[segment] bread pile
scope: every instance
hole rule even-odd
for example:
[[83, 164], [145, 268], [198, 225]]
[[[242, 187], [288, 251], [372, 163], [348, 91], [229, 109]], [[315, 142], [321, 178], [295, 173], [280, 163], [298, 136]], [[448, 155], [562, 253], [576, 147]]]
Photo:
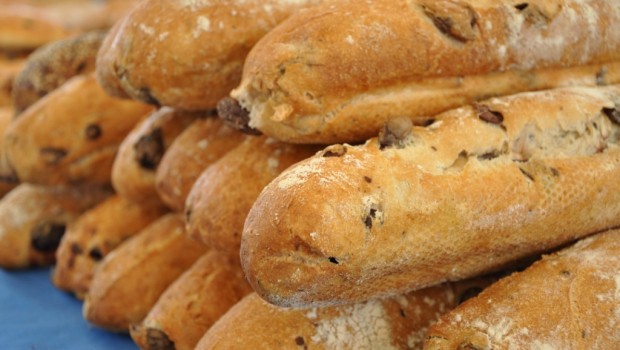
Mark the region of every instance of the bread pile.
[[[16, 14], [0, 26], [0, 46], [10, 88], [1, 125], [0, 180], [7, 185], [0, 211], [0, 267], [19, 268], [55, 264], [52, 283], [83, 300], [86, 321], [112, 331], [128, 332], [141, 349], [608, 349], [620, 346], [620, 231], [620, 188], [614, 187], [620, 172], [620, 28], [620, 5], [614, 0], [558, 0], [550, 1], [414, 0], [324, 1], [143, 0], [121, 10], [110, 0], [96, 18], [115, 18], [97, 29], [70, 21], [27, 38]], [[54, 13], [53, 9], [28, 5], [29, 12]], [[3, 45], [5, 30], [17, 32]], [[74, 8], [93, 4], [74, 0]]]

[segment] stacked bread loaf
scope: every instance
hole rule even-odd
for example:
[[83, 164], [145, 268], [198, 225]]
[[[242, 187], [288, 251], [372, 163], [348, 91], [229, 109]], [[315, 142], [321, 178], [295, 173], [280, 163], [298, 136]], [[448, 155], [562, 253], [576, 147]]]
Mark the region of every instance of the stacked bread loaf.
[[[620, 346], [615, 329], [620, 322], [616, 250], [620, 220], [620, 191], [613, 183], [620, 170], [620, 26], [620, 7], [615, 0], [497, 1], [468, 0], [356, 1], [141, 0], [129, 9], [110, 0], [88, 26], [77, 20], [57, 21], [60, 7], [27, 5], [29, 11], [55, 19], [41, 22], [45, 33], [17, 40], [27, 33], [15, 23], [5, 70], [11, 96], [0, 151], [0, 178], [10, 191], [0, 202], [0, 216], [8, 217], [0, 234], [0, 266], [10, 268], [56, 263], [52, 283], [84, 300], [85, 320], [112, 331], [127, 332], [142, 349], [513, 349], [608, 349]], [[558, 287], [547, 292], [548, 280]]]

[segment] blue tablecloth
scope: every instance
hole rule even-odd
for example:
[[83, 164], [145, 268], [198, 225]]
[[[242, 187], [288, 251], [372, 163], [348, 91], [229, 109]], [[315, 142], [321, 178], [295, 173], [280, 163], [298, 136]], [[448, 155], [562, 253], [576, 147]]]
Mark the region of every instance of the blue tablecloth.
[[7, 271], [0, 268], [0, 349], [15, 350], [121, 350], [129, 349], [134, 350], [138, 347], [132, 342], [128, 335], [110, 333], [88, 324], [81, 316], [82, 303], [69, 294], [56, 289], [50, 281], [50, 268], [21, 271]]

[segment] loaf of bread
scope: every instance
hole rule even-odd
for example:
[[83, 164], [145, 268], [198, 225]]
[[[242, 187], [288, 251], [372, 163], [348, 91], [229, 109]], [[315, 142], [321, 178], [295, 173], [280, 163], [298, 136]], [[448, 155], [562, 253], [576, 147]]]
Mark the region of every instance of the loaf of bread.
[[584, 239], [571, 247], [544, 258], [521, 273], [516, 273], [490, 286], [480, 294], [446, 315], [436, 324], [429, 329], [424, 349], [432, 350], [449, 349], [616, 349], [620, 343], [618, 328], [620, 321], [620, 231], [613, 230]]
[[101, 67], [106, 72], [99, 76], [111, 78], [111, 86], [119, 84], [130, 97], [147, 103], [184, 109], [197, 110], [214, 109], [218, 100], [227, 95], [231, 89], [239, 83], [244, 59], [251, 47], [268, 31], [292, 13], [321, 0], [282, 1], [278, 0], [249, 1], [229, 0], [195, 1], [149, 0], [140, 3], [128, 14], [111, 34], [114, 45], [107, 45], [100, 53], [107, 63]]
[[614, 179], [620, 176], [619, 117], [620, 86], [591, 88], [579, 87], [526, 93], [491, 99], [440, 114], [434, 123], [426, 127], [412, 127], [409, 119], [393, 119], [379, 136], [359, 146], [332, 145], [319, 154], [288, 169], [266, 187], [255, 203], [246, 220], [241, 247], [241, 255], [247, 277], [257, 292], [271, 302], [287, 306], [336, 304], [401, 293], [445, 281], [462, 279], [499, 268], [512, 260], [559, 246], [579, 237], [620, 224], [620, 190], [615, 188]]
[[5, 134], [5, 140], [8, 159], [21, 181], [49, 185], [61, 185], [83, 183], [101, 184], [110, 182], [112, 164], [120, 143], [133, 127], [151, 111], [152, 107], [138, 102], [109, 97], [98, 85], [93, 74], [74, 77], [23, 112], [9, 127]]
[[164, 155], [156, 172], [156, 190], [163, 202], [176, 212], [183, 212], [187, 196], [198, 177], [205, 169], [235, 147], [244, 139], [244, 135], [228, 126], [217, 118], [202, 118], [195, 121], [175, 139]]
[[251, 292], [251, 288], [245, 280], [238, 260], [231, 260], [215, 251], [210, 251], [203, 256], [165, 291], [143, 321], [139, 324], [133, 325], [130, 329], [131, 336], [141, 349], [150, 350], [170, 349], [181, 350], [193, 350], [200, 339], [213, 324], [234, 305], [246, 295]]
[[195, 350], [236, 349], [278, 349], [282, 350], [321, 349], [357, 350], [362, 349], [421, 349], [427, 327], [443, 314], [465, 300], [479, 293], [492, 279], [481, 278], [473, 280], [444, 284], [383, 300], [369, 300], [354, 304], [329, 307], [304, 309], [282, 308], [269, 304], [253, 292], [236, 305], [215, 324], [203, 337]]
[[55, 252], [68, 225], [75, 220], [78, 216], [110, 195], [110, 191], [102, 188], [89, 187], [73, 188], [54, 188], [38, 186], [23, 183], [19, 185], [0, 200], [0, 267], [4, 268], [13, 269], [50, 265], [55, 262]]
[[254, 202], [264, 187], [286, 168], [295, 163], [311, 156], [319, 149], [315, 147], [281, 143], [267, 137], [263, 136], [248, 138], [206, 169], [200, 176], [192, 188], [187, 199], [185, 211], [186, 228], [190, 236], [201, 241], [220, 252], [232, 255], [238, 258], [242, 231], [245, 219]]
[[63, 23], [48, 15], [44, 12], [28, 6], [24, 6], [6, 5], [0, 4], [0, 51], [9, 52], [29, 52], [45, 44], [62, 39], [76, 33], [76, 32], [66, 27]]
[[330, 143], [360, 141], [375, 136], [387, 120], [407, 115], [420, 125], [437, 113], [488, 97], [569, 85], [592, 85], [620, 83], [620, 27], [609, 23], [620, 22], [620, 8], [615, 0], [535, 0], [526, 2], [514, 0], [491, 1], [469, 0], [418, 0], [406, 1], [376, 0], [369, 2], [345, 0], [319, 5], [291, 16], [264, 37], [251, 51], [244, 67], [242, 83], [231, 94], [249, 114], [249, 125], [275, 138], [289, 142]]
[[83, 214], [69, 226], [56, 252], [56, 264], [52, 276], [52, 282], [57, 288], [74, 293], [79, 299], [83, 299], [85, 294], [88, 290], [95, 271], [101, 260], [125, 240], [139, 232], [151, 223], [166, 213], [165, 209], [155, 203], [146, 202], [137, 204], [117, 195], [109, 198]]
[[14, 114], [13, 108], [9, 107], [0, 107], [0, 198], [17, 186], [19, 182], [15, 173], [8, 161], [6, 154], [6, 149], [3, 136], [6, 130], [12, 121]]
[[95, 59], [99, 48], [105, 36], [105, 32], [95, 31], [52, 42], [39, 48], [29, 56], [24, 67], [15, 78], [12, 89], [12, 100], [18, 114], [38, 100], [60, 86], [73, 76], [93, 72], [95, 68]]
[[95, 325], [113, 331], [128, 332], [130, 325], [140, 322], [148, 313], [165, 289], [185, 271], [190, 268], [195, 261], [206, 252], [206, 247], [199, 242], [191, 240], [185, 235], [183, 217], [179, 214], [167, 214], [151, 224], [108, 254], [99, 265], [93, 278], [83, 306], [83, 315], [86, 320]]
[[138, 203], [161, 202], [155, 187], [156, 170], [165, 152], [176, 138], [180, 134], [195, 120], [205, 114], [200, 112], [185, 112], [166, 107], [162, 107], [153, 113], [134, 128], [121, 143], [112, 168], [112, 183], [115, 189], [121, 196]]

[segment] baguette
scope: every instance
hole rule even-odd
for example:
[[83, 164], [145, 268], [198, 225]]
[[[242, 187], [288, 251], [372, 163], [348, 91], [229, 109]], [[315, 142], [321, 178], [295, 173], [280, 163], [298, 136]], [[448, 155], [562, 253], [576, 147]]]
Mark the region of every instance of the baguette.
[[188, 238], [183, 229], [183, 219], [181, 215], [167, 214], [154, 222], [115, 249], [103, 259], [94, 276], [83, 305], [83, 315], [86, 320], [95, 325], [113, 331], [128, 332], [130, 325], [142, 321], [167, 287], [173, 282], [201, 256], [206, 252], [205, 246]]
[[122, 142], [120, 146], [112, 168], [112, 183], [116, 191], [122, 196], [137, 203], [152, 202], [162, 202], [155, 188], [156, 170], [164, 154], [173, 142], [191, 123], [205, 114], [200, 112], [184, 112], [166, 107], [162, 107], [136, 126]]
[[214, 251], [210, 251], [203, 256], [165, 291], [143, 321], [139, 324], [132, 325], [130, 329], [131, 337], [141, 349], [150, 350], [168, 349], [183, 350], [193, 350], [204, 333], [232, 306], [252, 290], [245, 280], [237, 259], [233, 261]]
[[363, 349], [421, 349], [427, 327], [445, 313], [461, 302], [474, 295], [487, 285], [493, 279], [480, 278], [475, 280], [447, 283], [422, 290], [382, 300], [371, 300], [349, 305], [344, 305], [322, 308], [300, 309], [282, 308], [269, 304], [254, 293], [246, 297], [221, 318], [203, 337], [195, 350], [236, 349], [318, 349], [358, 350]]
[[15, 78], [12, 88], [12, 101], [17, 113], [20, 113], [35, 102], [60, 86], [73, 76], [80, 74], [86, 74], [94, 71], [96, 54], [106, 33], [97, 31], [86, 33], [57, 41], [43, 46], [38, 49], [29, 56], [24, 67]]
[[186, 228], [190, 237], [199, 240], [218, 251], [238, 258], [242, 231], [245, 219], [254, 202], [264, 187], [287, 167], [312, 155], [317, 151], [317, 147], [285, 144], [263, 136], [248, 138], [206, 169], [200, 176], [192, 188], [187, 198], [185, 212]]
[[620, 176], [620, 131], [619, 118], [620, 86], [593, 88], [570, 88], [520, 94], [492, 99], [446, 112], [438, 116], [436, 122], [426, 127], [412, 127], [409, 119], [396, 119], [387, 124], [381, 135], [360, 146], [334, 145], [313, 157], [290, 168], [269, 184], [257, 199], [246, 220], [241, 247], [242, 260], [247, 277], [256, 291], [270, 302], [286, 306], [327, 305], [393, 295], [449, 280], [459, 280], [497, 269], [515, 259], [543, 252], [589, 234], [620, 225], [620, 189], [616, 188], [614, 179]]
[[48, 185], [66, 185], [83, 183], [110, 184], [112, 164], [120, 143], [133, 127], [152, 110], [151, 106], [133, 101], [117, 99], [107, 96], [97, 84], [93, 74], [74, 77], [30, 107], [11, 124], [5, 134], [5, 142], [8, 159], [21, 181]]
[[118, 195], [114, 195], [83, 214], [68, 228], [56, 252], [56, 264], [52, 276], [52, 282], [57, 288], [74, 293], [78, 299], [83, 299], [85, 294], [88, 290], [95, 270], [103, 258], [128, 238], [136, 234], [165, 213], [164, 208], [152, 203], [146, 203], [136, 204]]
[[55, 252], [58, 247], [67, 227], [85, 211], [92, 207], [110, 195], [110, 190], [99, 188], [53, 188], [24, 184], [20, 184], [0, 200], [0, 267], [10, 269], [19, 269], [37, 266], [49, 266], [55, 262]]
[[614, 230], [583, 239], [573, 246], [555, 254], [546, 256], [523, 272], [511, 275], [490, 286], [480, 294], [446, 315], [436, 324], [429, 329], [424, 349], [432, 350], [451, 349], [616, 349], [620, 343], [618, 328], [620, 321], [620, 277], [617, 273], [620, 269], [620, 231]]
[[106, 46], [99, 54], [106, 57], [106, 65], [101, 67], [105, 72], [100, 76], [110, 78], [112, 87], [119, 84], [128, 95], [135, 99], [152, 104], [190, 110], [203, 110], [214, 109], [219, 99], [227, 95], [232, 88], [239, 83], [244, 59], [251, 47], [270, 29], [294, 12], [321, 0], [281, 1], [277, 0], [251, 1], [228, 0], [192, 1], [153, 0], [141, 2], [131, 11], [114, 32], [113, 45]]
[[197, 120], [179, 135], [165, 153], [157, 169], [155, 184], [157, 192], [164, 203], [174, 211], [182, 213], [184, 210], [186, 199], [193, 185], [203, 171], [212, 164], [239, 144], [245, 136], [241, 133], [229, 127], [216, 117]]
[[420, 125], [440, 112], [489, 97], [570, 85], [612, 84], [620, 82], [620, 27], [608, 24], [620, 22], [620, 8], [616, 0], [496, 1], [466, 0], [419, 0], [405, 1], [377, 0], [362, 3], [352, 0], [326, 3], [292, 15], [257, 43], [249, 54], [244, 67], [242, 82], [231, 94], [249, 114], [249, 126], [282, 141], [301, 143], [332, 143], [362, 141], [377, 135], [386, 120], [406, 115]]

